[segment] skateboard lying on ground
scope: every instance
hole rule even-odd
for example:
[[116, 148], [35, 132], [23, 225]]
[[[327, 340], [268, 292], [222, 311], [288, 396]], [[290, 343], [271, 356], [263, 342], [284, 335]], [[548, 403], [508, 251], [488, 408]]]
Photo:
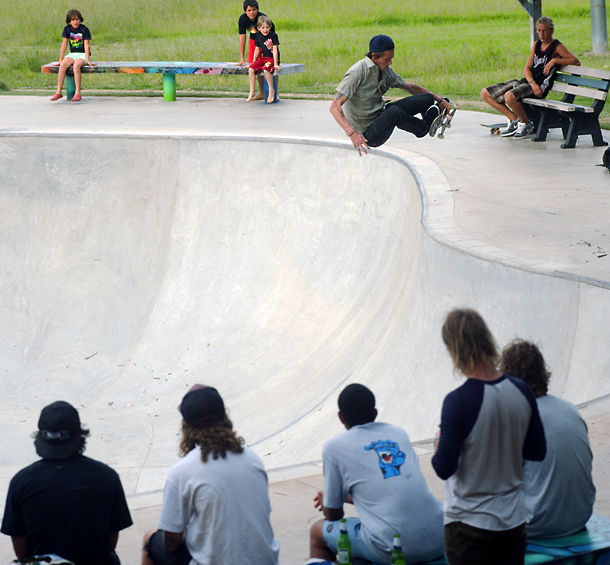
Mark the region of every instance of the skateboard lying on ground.
[[501, 130], [505, 129], [508, 127], [506, 122], [501, 122], [503, 123], [489, 124], [479, 124], [482, 126], [490, 129], [490, 133], [495, 135], [499, 135], [503, 132]]
[[450, 105], [450, 110], [442, 110], [440, 114], [432, 123], [429, 130], [429, 135], [433, 137], [436, 135], [440, 139], [444, 139], [444, 134], [446, 129], [451, 127], [451, 122], [459, 106], [446, 98], [445, 99]]

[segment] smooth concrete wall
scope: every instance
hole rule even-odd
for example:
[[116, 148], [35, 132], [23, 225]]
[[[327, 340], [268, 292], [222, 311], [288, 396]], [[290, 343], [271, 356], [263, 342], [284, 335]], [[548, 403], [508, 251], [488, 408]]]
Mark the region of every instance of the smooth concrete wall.
[[162, 488], [168, 467], [176, 461], [180, 418], [176, 408], [183, 394], [197, 381], [219, 388], [238, 431], [272, 469], [319, 460], [323, 441], [341, 431], [336, 404], [337, 393], [349, 382], [367, 383], [377, 395], [380, 418], [406, 427], [413, 441], [431, 437], [437, 427], [443, 395], [459, 384], [439, 334], [446, 312], [455, 307], [474, 307], [484, 315], [500, 346], [517, 336], [535, 340], [553, 362], [553, 392], [577, 403], [610, 393], [607, 315], [610, 305], [608, 290], [603, 286], [511, 265], [490, 255], [466, 252], [428, 227], [435, 211], [416, 160], [381, 150], [362, 158], [345, 144], [291, 140], [173, 136], [70, 135], [0, 137], [0, 359], [2, 363], [0, 419], [10, 439], [0, 458], [2, 487], [18, 468], [35, 459], [30, 437], [42, 406], [60, 398], [74, 403], [92, 432], [88, 453], [119, 469], [127, 493], [145, 493]]

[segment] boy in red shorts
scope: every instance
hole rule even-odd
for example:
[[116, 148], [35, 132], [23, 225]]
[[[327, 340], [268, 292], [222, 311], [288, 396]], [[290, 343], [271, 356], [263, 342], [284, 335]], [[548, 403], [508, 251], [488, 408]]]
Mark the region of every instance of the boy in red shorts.
[[248, 65], [249, 71], [250, 92], [247, 101], [259, 99], [255, 94], [255, 77], [257, 72], [263, 72], [268, 85], [268, 95], [267, 102], [272, 103], [275, 98], [275, 92], [273, 84], [273, 73], [280, 70], [279, 53], [279, 40], [277, 34], [271, 31], [272, 27], [271, 20], [265, 16], [260, 15], [258, 19], [258, 27], [259, 31], [255, 37], [255, 42], [254, 61]]
[[[244, 0], [243, 6], [244, 12], [240, 17], [238, 22], [239, 34], [240, 66], [245, 65], [245, 56], [246, 40], [248, 37], [248, 64], [254, 61], [254, 53], [255, 49], [254, 40], [258, 30], [258, 18], [266, 15], [259, 11], [259, 6], [257, 0]], [[264, 98], [264, 78], [261, 74], [258, 81], [259, 85], [259, 92], [254, 99], [256, 100]], [[273, 23], [271, 25], [271, 32], [276, 32]]]

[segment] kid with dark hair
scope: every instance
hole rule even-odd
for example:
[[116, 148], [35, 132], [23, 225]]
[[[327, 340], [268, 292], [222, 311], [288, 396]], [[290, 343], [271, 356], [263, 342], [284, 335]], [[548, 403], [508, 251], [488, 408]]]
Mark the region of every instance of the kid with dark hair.
[[[77, 102], [81, 100], [80, 90], [81, 84], [81, 69], [86, 64], [92, 66], [90, 59], [90, 52], [89, 43], [91, 39], [91, 35], [89, 29], [83, 25], [84, 18], [78, 10], [69, 10], [65, 19], [67, 24], [64, 29], [62, 35], [62, 43], [60, 51], [59, 63], [58, 84], [56, 92], [50, 100], [55, 101], [63, 97], [61, 93], [67, 70], [73, 65], [75, 87], [75, 93], [71, 100]], [[68, 43], [70, 46], [70, 52], [66, 54]]]
[[[248, 62], [249, 64], [255, 61], [254, 55], [256, 46], [254, 42], [259, 26], [258, 18], [266, 15], [259, 11], [259, 6], [257, 0], [244, 0], [243, 6], [244, 12], [240, 17], [238, 22], [239, 34], [239, 44], [240, 60], [239, 65], [244, 66], [245, 60], [246, 33], [248, 35]], [[264, 98], [264, 79], [263, 75], [259, 75], [258, 81], [259, 89], [259, 93], [252, 99], [259, 100]], [[275, 28], [272, 22], [270, 32], [275, 32]]]

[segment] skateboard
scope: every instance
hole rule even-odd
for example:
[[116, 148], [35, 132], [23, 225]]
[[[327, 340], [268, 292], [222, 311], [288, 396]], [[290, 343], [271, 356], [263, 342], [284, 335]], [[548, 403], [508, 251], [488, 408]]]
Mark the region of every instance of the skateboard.
[[444, 139], [445, 130], [451, 127], [452, 120], [459, 106], [446, 98], [445, 99], [450, 105], [450, 110], [443, 110], [437, 118], [432, 123], [429, 130], [429, 135], [433, 137], [436, 135], [440, 140]]
[[507, 128], [507, 123], [505, 122], [501, 122], [503, 123], [487, 124], [479, 124], [482, 126], [490, 129], [490, 133], [495, 135], [499, 135], [501, 134], [501, 130]]

